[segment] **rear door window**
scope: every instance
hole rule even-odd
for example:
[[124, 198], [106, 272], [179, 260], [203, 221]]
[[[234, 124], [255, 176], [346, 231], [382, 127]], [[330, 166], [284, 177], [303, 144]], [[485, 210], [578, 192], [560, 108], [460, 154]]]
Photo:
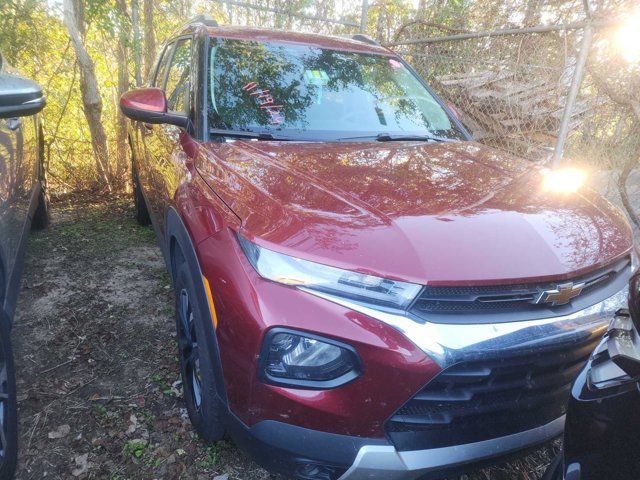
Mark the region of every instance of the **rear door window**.
[[151, 84], [152, 86], [160, 88], [164, 88], [164, 82], [168, 63], [174, 43], [170, 43], [172, 44], [167, 45], [163, 52], [157, 68], [156, 73]]
[[165, 91], [167, 98], [167, 104], [168, 110], [183, 113], [188, 113], [189, 109], [190, 77], [192, 56], [190, 39], [182, 39], [177, 42], [170, 64]]

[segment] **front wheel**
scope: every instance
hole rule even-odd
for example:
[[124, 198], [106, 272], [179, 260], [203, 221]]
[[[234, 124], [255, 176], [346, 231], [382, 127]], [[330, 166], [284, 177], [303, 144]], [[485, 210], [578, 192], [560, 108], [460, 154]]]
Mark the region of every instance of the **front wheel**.
[[213, 442], [220, 440], [224, 434], [224, 428], [222, 423], [223, 407], [216, 390], [214, 372], [214, 362], [212, 352], [206, 339], [213, 338], [214, 333], [211, 319], [206, 318], [203, 314], [206, 310], [200, 307], [196, 294], [194, 279], [189, 270], [186, 262], [182, 261], [177, 267], [177, 271], [175, 283], [176, 303], [176, 319], [178, 352], [185, 402], [190, 419], [197, 433], [206, 441]]
[[9, 320], [4, 313], [0, 311], [0, 480], [7, 480], [12, 479], [15, 471], [17, 458], [17, 415], [16, 394], [15, 373], [10, 334], [10, 325]]

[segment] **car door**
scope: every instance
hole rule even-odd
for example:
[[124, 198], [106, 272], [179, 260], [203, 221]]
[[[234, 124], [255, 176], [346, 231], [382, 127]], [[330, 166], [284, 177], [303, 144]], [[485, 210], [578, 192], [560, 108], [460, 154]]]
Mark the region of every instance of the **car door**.
[[1, 287], [4, 293], [2, 297], [7, 302], [6, 307], [9, 312], [13, 310], [19, 286], [18, 281], [21, 271], [22, 259], [33, 212], [38, 201], [36, 188], [39, 177], [39, 160], [37, 116], [29, 116], [0, 119], [0, 238], [0, 250], [2, 274], [0, 278], [5, 285]]
[[40, 87], [35, 83], [16, 74], [0, 71], [0, 305], [12, 319], [19, 284], [22, 262], [33, 211], [37, 205], [38, 200], [40, 143], [37, 114], [44, 106], [44, 98]]
[[[173, 203], [174, 194], [178, 186], [188, 174], [186, 166], [186, 155], [182, 147], [182, 143], [186, 134], [184, 130], [176, 126], [163, 124], [154, 126], [152, 135], [147, 136], [147, 157], [152, 185], [149, 201], [155, 217], [156, 227], [161, 235], [164, 235], [165, 212], [168, 206]], [[167, 109], [171, 112], [190, 115], [192, 102], [191, 97], [191, 67], [193, 60], [192, 37], [184, 37], [176, 40], [169, 63], [164, 88], [167, 99]]]
[[21, 231], [20, 197], [20, 172], [21, 158], [23, 154], [22, 135], [20, 126], [21, 120], [14, 118], [0, 119], [0, 298], [2, 305], [7, 294], [7, 288], [17, 253]]
[[[132, 152], [135, 158], [133, 175], [137, 175], [138, 181], [142, 189], [148, 204], [149, 212], [155, 225], [157, 222], [158, 213], [154, 210], [152, 200], [154, 197], [153, 188], [154, 190], [153, 171], [152, 165], [154, 156], [157, 156], [157, 143], [154, 138], [155, 131], [159, 126], [138, 122], [133, 122], [132, 135], [136, 136], [132, 144], [134, 151]], [[170, 60], [173, 49], [174, 43], [172, 42], [166, 45], [159, 58], [156, 67], [149, 84], [151, 87], [164, 88], [168, 64]]]

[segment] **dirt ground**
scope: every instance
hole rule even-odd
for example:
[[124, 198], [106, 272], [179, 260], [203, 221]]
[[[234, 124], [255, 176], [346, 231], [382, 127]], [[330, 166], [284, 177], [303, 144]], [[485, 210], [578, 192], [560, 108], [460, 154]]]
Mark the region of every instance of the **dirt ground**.
[[[131, 203], [127, 197], [96, 200], [73, 197], [52, 202], [52, 225], [47, 231], [32, 234], [13, 336], [17, 367], [20, 444], [19, 479], [184, 479], [247, 480], [275, 478], [252, 462], [229, 441], [208, 446], [193, 433], [184, 408], [176, 356], [172, 289], [152, 229], [139, 227], [133, 219]], [[542, 474], [556, 444], [512, 463], [461, 477], [468, 480], [534, 480]]]

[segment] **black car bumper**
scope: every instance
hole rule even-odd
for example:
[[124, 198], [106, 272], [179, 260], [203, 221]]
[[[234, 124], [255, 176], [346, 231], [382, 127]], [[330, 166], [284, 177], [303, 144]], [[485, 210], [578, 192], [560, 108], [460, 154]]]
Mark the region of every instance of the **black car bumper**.
[[419, 450], [399, 451], [385, 439], [374, 439], [341, 435], [317, 431], [275, 421], [262, 421], [249, 428], [233, 416], [228, 428], [235, 442], [246, 451], [259, 463], [270, 470], [295, 478], [309, 480], [343, 480], [376, 479], [393, 480], [438, 479], [539, 446], [561, 435], [564, 424], [564, 416], [545, 425], [529, 430], [498, 438], [455, 446]]

